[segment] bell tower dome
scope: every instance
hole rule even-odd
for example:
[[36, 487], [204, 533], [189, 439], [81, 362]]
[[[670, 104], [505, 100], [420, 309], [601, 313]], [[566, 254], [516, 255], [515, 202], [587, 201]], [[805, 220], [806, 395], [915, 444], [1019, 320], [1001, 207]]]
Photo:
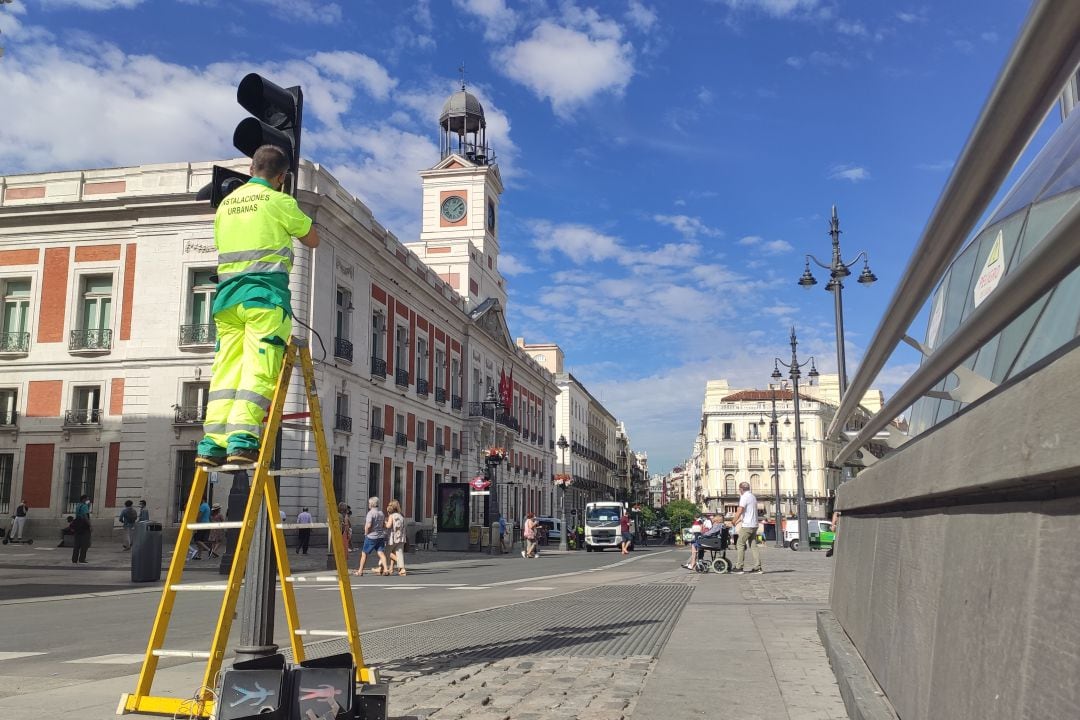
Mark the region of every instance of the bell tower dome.
[[440, 157], [437, 166], [421, 172], [423, 194], [422, 227], [419, 241], [406, 245], [473, 306], [489, 298], [497, 298], [505, 308], [506, 298], [505, 281], [499, 269], [499, 206], [503, 185], [498, 167], [486, 136], [487, 125], [484, 110], [476, 96], [466, 90], [464, 82], [446, 101], [439, 116]]

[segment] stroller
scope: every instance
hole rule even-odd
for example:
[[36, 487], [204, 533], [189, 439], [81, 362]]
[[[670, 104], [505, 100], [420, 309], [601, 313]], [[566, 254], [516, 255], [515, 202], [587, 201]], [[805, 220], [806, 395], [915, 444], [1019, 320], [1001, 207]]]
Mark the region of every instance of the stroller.
[[[722, 574], [728, 573], [732, 567], [732, 562], [725, 555], [730, 543], [730, 529], [724, 526], [719, 534], [708, 536], [703, 535], [699, 536], [697, 541], [700, 547], [694, 570], [700, 573], [705, 573], [710, 571]], [[705, 557], [705, 552], [709, 552], [709, 558]]]

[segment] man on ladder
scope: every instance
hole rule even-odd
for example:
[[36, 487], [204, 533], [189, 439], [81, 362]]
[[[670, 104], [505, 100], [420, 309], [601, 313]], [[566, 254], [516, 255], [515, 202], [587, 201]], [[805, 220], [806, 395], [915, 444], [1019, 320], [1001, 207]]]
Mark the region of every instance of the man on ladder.
[[218, 253], [218, 287], [213, 306], [217, 343], [204, 426], [205, 435], [198, 446], [196, 464], [211, 469], [226, 463], [253, 463], [258, 460], [261, 424], [272, 399], [291, 329], [291, 311], [289, 279], [293, 261], [292, 236], [311, 249], [320, 244], [312, 219], [302, 212], [293, 197], [280, 191], [290, 166], [288, 155], [276, 145], [263, 145], [253, 155], [250, 180], [225, 198], [215, 213], [214, 238]]

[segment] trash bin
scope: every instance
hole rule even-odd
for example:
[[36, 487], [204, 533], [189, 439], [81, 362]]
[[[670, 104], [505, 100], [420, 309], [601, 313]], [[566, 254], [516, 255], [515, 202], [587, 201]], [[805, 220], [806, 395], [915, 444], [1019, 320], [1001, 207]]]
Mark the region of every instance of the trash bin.
[[160, 580], [162, 567], [162, 523], [142, 521], [136, 523], [135, 534], [131, 554], [131, 582], [155, 582]]

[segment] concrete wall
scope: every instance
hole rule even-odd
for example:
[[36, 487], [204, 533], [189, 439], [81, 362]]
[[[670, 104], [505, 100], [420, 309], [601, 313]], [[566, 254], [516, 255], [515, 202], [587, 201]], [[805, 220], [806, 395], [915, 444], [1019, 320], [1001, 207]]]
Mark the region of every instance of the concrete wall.
[[837, 506], [843, 510], [831, 601], [833, 611], [902, 720], [950, 718], [996, 718], [1080, 717], [1080, 502], [1080, 386], [1074, 381], [1080, 371], [1080, 349], [1072, 348], [1018, 382], [991, 395], [864, 472], [840, 489]]

